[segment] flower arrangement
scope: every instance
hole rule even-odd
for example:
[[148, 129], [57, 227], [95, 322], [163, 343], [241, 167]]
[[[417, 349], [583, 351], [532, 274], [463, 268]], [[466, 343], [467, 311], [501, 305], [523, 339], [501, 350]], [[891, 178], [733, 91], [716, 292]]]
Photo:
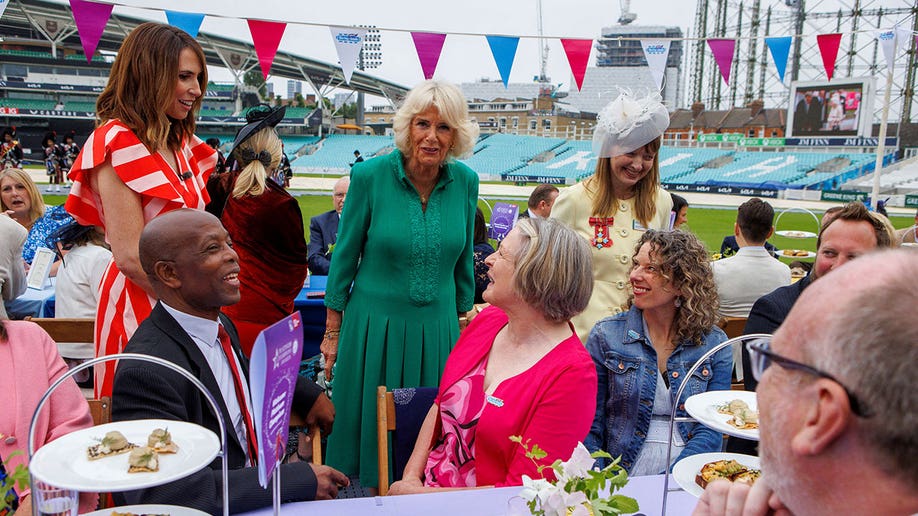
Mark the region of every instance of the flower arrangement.
[[[543, 478], [535, 479], [523, 475], [523, 489], [520, 496], [527, 504], [531, 513], [537, 516], [593, 516], [627, 514], [636, 513], [639, 509], [636, 499], [613, 493], [624, 487], [628, 481], [627, 471], [619, 465], [620, 457], [613, 460], [604, 468], [593, 467], [597, 458], [613, 458], [607, 453], [601, 450], [590, 454], [582, 443], [578, 443], [569, 460], [563, 463], [560, 459], [549, 465], [538, 463], [548, 455], [534, 443], [530, 448], [529, 440], [523, 441], [521, 436], [511, 436], [510, 439], [524, 448], [526, 454], [537, 466], [538, 471]], [[552, 469], [557, 480], [552, 482], [544, 478], [543, 471], [548, 466]], [[609, 495], [604, 496], [607, 486]]]

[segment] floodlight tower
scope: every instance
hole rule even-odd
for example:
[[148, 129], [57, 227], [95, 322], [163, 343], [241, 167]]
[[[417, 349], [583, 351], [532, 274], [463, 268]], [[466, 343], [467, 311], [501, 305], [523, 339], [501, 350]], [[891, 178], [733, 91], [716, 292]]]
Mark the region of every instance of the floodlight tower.
[[[374, 26], [366, 26], [367, 30], [364, 40], [364, 44], [359, 53], [358, 57], [357, 68], [361, 71], [378, 68], [382, 63], [382, 54], [381, 35], [379, 29]], [[364, 105], [365, 101], [363, 92], [358, 92], [357, 96], [355, 122], [359, 126], [363, 127], [365, 110]]]

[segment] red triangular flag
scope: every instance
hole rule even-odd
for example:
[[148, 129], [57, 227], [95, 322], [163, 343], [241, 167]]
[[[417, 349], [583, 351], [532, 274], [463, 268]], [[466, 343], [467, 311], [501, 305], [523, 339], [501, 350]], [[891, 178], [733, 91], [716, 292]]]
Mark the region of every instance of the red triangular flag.
[[836, 59], [842, 35], [841, 33], [834, 33], [830, 34], [825, 34], [817, 35], [817, 41], [820, 51], [823, 63], [829, 81], [831, 81], [833, 77]]
[[430, 80], [434, 75], [446, 36], [446, 34], [441, 33], [413, 32], [411, 34], [422, 69], [425, 79]]
[[247, 20], [253, 40], [253, 44], [257, 54], [264, 78], [267, 79], [274, 59], [285, 29], [287, 23], [256, 20]]
[[589, 39], [560, 39], [561, 43], [563, 47], [578, 89], [578, 91], [581, 89], [586, 70], [593, 41]]
[[729, 83], [734, 55], [736, 40], [732, 39], [708, 39], [707, 43], [713, 54], [716, 63], [726, 84], [729, 86]]
[[77, 27], [82, 45], [88, 62], [92, 62], [91, 61], [99, 41], [112, 12], [113, 4], [96, 3], [83, 0], [70, 0], [70, 4], [75, 23]]

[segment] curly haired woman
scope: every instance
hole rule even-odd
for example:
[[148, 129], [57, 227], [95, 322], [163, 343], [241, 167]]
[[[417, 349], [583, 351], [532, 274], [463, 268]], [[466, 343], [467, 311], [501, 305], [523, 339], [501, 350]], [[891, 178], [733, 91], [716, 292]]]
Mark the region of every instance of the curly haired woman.
[[678, 402], [678, 415], [685, 415], [683, 404], [688, 396], [709, 391], [730, 389], [732, 357], [730, 349], [722, 349], [704, 362], [689, 379], [685, 374], [701, 356], [727, 338], [717, 325], [717, 294], [704, 246], [693, 234], [680, 231], [648, 231], [642, 234], [633, 257], [630, 278], [632, 305], [627, 312], [601, 320], [592, 330], [586, 345], [597, 369], [598, 387], [596, 413], [585, 445], [592, 451], [603, 449], [615, 457], [621, 455], [622, 465], [632, 475], [658, 474], [670, 468], [666, 461], [667, 446], [671, 445], [673, 462], [693, 454], [720, 451], [723, 434], [694, 423], [679, 423], [669, 437], [669, 420], [674, 397], [682, 382], [690, 382]]

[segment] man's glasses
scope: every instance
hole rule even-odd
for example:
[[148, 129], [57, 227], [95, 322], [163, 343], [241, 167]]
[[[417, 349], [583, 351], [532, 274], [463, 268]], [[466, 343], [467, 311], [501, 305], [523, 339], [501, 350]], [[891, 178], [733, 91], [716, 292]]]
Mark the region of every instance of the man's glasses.
[[771, 338], [763, 338], [745, 344], [750, 355], [751, 371], [754, 378], [759, 381], [767, 368], [774, 363], [786, 369], [802, 371], [837, 383], [846, 391], [852, 412], [860, 417], [868, 418], [874, 415], [860, 401], [858, 397], [835, 377], [811, 366], [790, 359], [772, 352], [770, 346]]

